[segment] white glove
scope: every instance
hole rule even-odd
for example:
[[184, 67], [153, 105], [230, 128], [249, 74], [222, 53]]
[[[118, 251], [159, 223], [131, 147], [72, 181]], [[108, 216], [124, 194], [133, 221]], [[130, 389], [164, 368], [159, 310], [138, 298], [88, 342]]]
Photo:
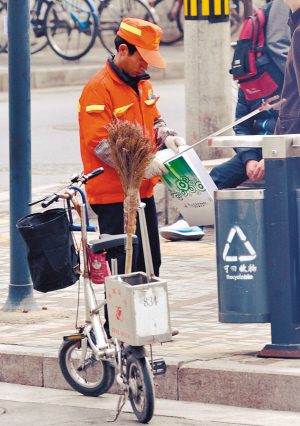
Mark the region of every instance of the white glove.
[[155, 176], [160, 176], [164, 174], [168, 174], [170, 172], [169, 171], [159, 159], [155, 158], [150, 162], [150, 163], [148, 167], [145, 172], [144, 177], [147, 179], [149, 179]]
[[164, 141], [166, 147], [172, 149], [176, 155], [179, 151], [178, 146], [186, 145], [186, 142], [184, 138], [177, 136], [168, 136], [167, 138], [166, 136], [165, 143]]

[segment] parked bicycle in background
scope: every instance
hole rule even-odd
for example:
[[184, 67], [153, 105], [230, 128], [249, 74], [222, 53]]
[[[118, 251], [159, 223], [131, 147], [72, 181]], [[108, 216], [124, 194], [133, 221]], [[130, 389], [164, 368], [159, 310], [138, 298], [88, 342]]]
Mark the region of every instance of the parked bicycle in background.
[[[48, 43], [55, 53], [64, 59], [69, 60], [76, 60], [87, 54], [94, 44], [97, 35], [98, 19], [98, 12], [92, 0], [30, 0], [30, 49], [31, 53], [36, 53], [43, 49]], [[0, 0], [0, 51], [7, 51], [8, 47], [7, 24], [7, 0]]]
[[[77, 60], [87, 54], [93, 46], [97, 35], [105, 49], [112, 54], [115, 50], [114, 41], [120, 24], [124, 18], [129, 17], [143, 19], [157, 24], [164, 30], [160, 45], [172, 45], [184, 39], [184, 0], [134, 0], [96, 0], [96, 4], [91, 0], [30, 0], [30, 50], [32, 54], [40, 51], [49, 44], [54, 52], [65, 60]], [[238, 34], [244, 20], [244, 0], [230, 0], [230, 23], [232, 36]], [[7, 24], [7, 0], [0, 0], [0, 52], [7, 52], [8, 47]]]

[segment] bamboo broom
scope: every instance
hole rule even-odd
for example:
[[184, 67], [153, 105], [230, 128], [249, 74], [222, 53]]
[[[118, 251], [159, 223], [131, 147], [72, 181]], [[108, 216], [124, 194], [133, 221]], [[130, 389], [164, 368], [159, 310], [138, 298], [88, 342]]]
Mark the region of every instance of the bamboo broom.
[[119, 175], [124, 191], [125, 198], [124, 201], [124, 231], [127, 235], [125, 269], [125, 274], [131, 273], [132, 269], [132, 261], [133, 253], [132, 236], [136, 230], [136, 214], [139, 203], [139, 189], [146, 170], [149, 164], [155, 158], [156, 149], [151, 143], [149, 138], [145, 135], [141, 127], [138, 123], [134, 123], [127, 121], [123, 121], [115, 119], [107, 128], [108, 132], [108, 140], [110, 145], [112, 158], [116, 169]]

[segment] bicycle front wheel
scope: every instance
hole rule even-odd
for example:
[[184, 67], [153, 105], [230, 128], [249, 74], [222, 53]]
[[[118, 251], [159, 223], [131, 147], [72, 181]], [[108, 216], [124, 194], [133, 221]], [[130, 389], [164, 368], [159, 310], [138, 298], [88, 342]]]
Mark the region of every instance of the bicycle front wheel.
[[39, 17], [37, 17], [38, 4], [38, 0], [30, 0], [29, 4], [30, 6], [30, 25], [29, 29], [30, 43], [30, 53], [34, 54], [40, 51], [46, 47], [48, 43], [46, 32], [45, 16], [48, 6], [49, 5], [45, 2], [42, 3], [39, 14]]
[[64, 343], [63, 343], [59, 352], [59, 362], [62, 373], [67, 382], [77, 391], [85, 395], [92, 396], [98, 396], [108, 391], [114, 382], [115, 372], [114, 366], [107, 361], [103, 360], [97, 360], [94, 355], [92, 350], [88, 345], [87, 347], [83, 366], [81, 365], [82, 347], [82, 341], [78, 339]]
[[129, 386], [129, 398], [134, 412], [138, 420], [143, 423], [148, 423], [151, 419], [154, 413], [154, 408], [155, 398], [154, 387], [151, 370], [148, 361], [144, 358], [138, 358], [132, 354], [127, 357], [126, 364], [126, 375]]
[[104, 0], [100, 2], [99, 11], [98, 35], [102, 44], [108, 52], [112, 53], [115, 51], [114, 40], [122, 20], [127, 17], [143, 19], [150, 22], [155, 23], [154, 17], [146, 4], [139, 0], [116, 0], [106, 1]]
[[161, 40], [161, 45], [171, 45], [179, 41], [183, 40], [183, 29], [184, 15], [183, 0], [155, 0], [153, 3], [157, 18], [158, 16], [157, 23], [162, 29], [163, 33]]
[[55, 53], [64, 59], [69, 60], [76, 60], [87, 54], [94, 44], [97, 33], [97, 29], [98, 17], [88, 0], [61, 0], [50, 4], [47, 10], [45, 19], [46, 23], [46, 29], [48, 42]]

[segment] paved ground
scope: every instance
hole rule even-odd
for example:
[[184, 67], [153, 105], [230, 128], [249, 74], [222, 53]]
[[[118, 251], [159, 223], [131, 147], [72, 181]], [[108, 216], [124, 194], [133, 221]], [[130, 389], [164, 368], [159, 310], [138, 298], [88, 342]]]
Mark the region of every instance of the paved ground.
[[[202, 240], [195, 242], [169, 242], [161, 239], [162, 257], [161, 278], [166, 279], [168, 284], [172, 326], [179, 328], [180, 334], [174, 338], [174, 342], [156, 346], [155, 352], [161, 355], [180, 355], [196, 357], [200, 357], [203, 352], [221, 347], [225, 350], [230, 351], [234, 348], [238, 353], [241, 349], [249, 349], [249, 352], [262, 349], [265, 344], [270, 342], [270, 324], [222, 324], [218, 322], [217, 287], [214, 232], [214, 228], [205, 228], [206, 235]], [[69, 317], [48, 321], [42, 324], [5, 324], [5, 317], [2, 313], [0, 318], [3, 322], [0, 326], [0, 343], [39, 347], [59, 347], [63, 335], [69, 330], [74, 329], [77, 302], [78, 288], [77, 284], [67, 289], [45, 294], [35, 292], [35, 298], [40, 307], [47, 307], [49, 312], [56, 307], [73, 313]], [[0, 197], [0, 268], [1, 272], [0, 283], [0, 306], [6, 302], [9, 280], [9, 208], [7, 192]], [[45, 193], [51, 193], [58, 187], [54, 185], [48, 189], [44, 187], [33, 190], [33, 199], [37, 199]], [[94, 286], [100, 300], [103, 295], [103, 286]], [[45, 316], [49, 313], [44, 312]]]
[[[115, 412], [118, 396], [106, 394], [98, 398], [88, 398], [70, 391], [44, 388], [4, 383], [0, 383], [0, 425], [7, 426], [70, 426], [75, 424], [83, 424], [89, 426], [95, 425], [99, 426], [107, 424], [107, 419], [115, 418]], [[151, 421], [151, 426], [176, 426], [281, 426], [285, 425], [292, 426], [298, 426], [300, 421], [300, 413], [294, 413], [279, 411], [259, 410], [237, 407], [231, 407], [219, 405], [156, 399], [155, 404], [155, 414]], [[128, 401], [124, 407], [116, 423], [117, 426], [134, 425], [138, 424]]]

